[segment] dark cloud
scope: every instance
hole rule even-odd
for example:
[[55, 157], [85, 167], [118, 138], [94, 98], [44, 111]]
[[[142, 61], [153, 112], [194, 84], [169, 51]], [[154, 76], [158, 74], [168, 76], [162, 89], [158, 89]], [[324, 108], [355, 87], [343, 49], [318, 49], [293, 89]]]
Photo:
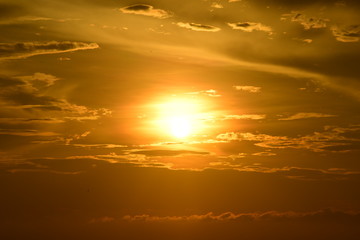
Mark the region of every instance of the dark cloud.
[[221, 30], [220, 28], [214, 26], [201, 24], [195, 23], [178, 22], [177, 24], [180, 28], [181, 27], [196, 31], [214, 32], [217, 32]]
[[111, 113], [105, 109], [91, 110], [84, 106], [69, 103], [66, 99], [62, 99], [47, 95], [46, 90], [57, 81], [60, 79], [52, 75], [43, 73], [35, 73], [34, 75], [28, 76], [14, 76], [16, 77], [2, 76], [0, 79], [0, 84], [2, 87], [0, 90], [0, 97], [3, 107], [13, 109], [21, 109], [31, 111], [31, 110], [54, 111], [61, 111], [63, 115], [62, 117], [73, 118], [75, 119], [84, 117], [90, 119], [94, 117], [95, 118], [100, 114], [101, 115]]
[[142, 4], [134, 4], [136, 5], [127, 6], [119, 9], [120, 11], [124, 13], [135, 14], [140, 15], [149, 16], [162, 19], [164, 18], [168, 18], [172, 16], [173, 15], [169, 12], [161, 9], [157, 9], [150, 5]]
[[80, 50], [86, 50], [99, 48], [99, 45], [95, 43], [71, 42], [67, 41], [62, 42], [54, 41], [49, 42], [32, 42], [10, 43], [0, 43], [0, 59], [13, 59], [24, 58], [36, 55], [47, 54], [53, 54], [66, 52], [70, 52]]
[[264, 25], [260, 23], [252, 22], [240, 22], [238, 23], [228, 23], [229, 26], [233, 29], [237, 30], [241, 30], [245, 32], [261, 31], [270, 33], [272, 32], [272, 28], [268, 26]]
[[[34, 105], [38, 107], [45, 106], [43, 107], [48, 107], [60, 102], [62, 102], [54, 97], [41, 95], [41, 89], [37, 88], [41, 86], [43, 82], [45, 88], [53, 84], [57, 79], [57, 78], [51, 75], [41, 73], [37, 73], [32, 76], [22, 77], [10, 77], [2, 76], [1, 81], [2, 88], [0, 91], [0, 99], [13, 105]], [[37, 86], [39, 82], [40, 86]]]
[[358, 42], [360, 39], [360, 25], [350, 25], [346, 26], [334, 26], [331, 28], [332, 32], [336, 39], [337, 40], [341, 42]]
[[304, 14], [300, 12], [293, 12], [289, 14], [283, 14], [282, 16], [282, 20], [290, 19], [291, 21], [300, 23], [304, 28], [304, 29], [308, 30], [313, 28], [314, 29], [326, 28], [327, 26], [327, 22], [331, 21], [330, 20], [316, 17], [309, 17]]
[[125, 10], [132, 11], [147, 11], [153, 8], [151, 7], [153, 6], [141, 4], [136, 4], [138, 5], [134, 5], [122, 8]]
[[3, 88], [11, 87], [21, 85], [25, 85], [25, 82], [21, 80], [7, 77], [8, 76], [0, 76], [0, 87]]

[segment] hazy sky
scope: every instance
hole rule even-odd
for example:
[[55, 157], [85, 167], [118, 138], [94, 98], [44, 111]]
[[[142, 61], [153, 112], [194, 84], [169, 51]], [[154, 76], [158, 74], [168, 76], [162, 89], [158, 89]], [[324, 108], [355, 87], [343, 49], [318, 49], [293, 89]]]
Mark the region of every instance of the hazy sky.
[[0, 237], [7, 239], [295, 239], [357, 239], [360, 233], [360, 153], [360, 2], [355, 0], [288, 0], [149, 0], [143, 1], [97, 0], [0, 0]]

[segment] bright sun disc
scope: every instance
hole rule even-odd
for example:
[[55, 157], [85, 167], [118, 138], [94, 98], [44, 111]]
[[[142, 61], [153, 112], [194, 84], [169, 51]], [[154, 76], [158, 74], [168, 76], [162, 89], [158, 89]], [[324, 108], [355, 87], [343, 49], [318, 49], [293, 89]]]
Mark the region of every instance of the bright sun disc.
[[188, 137], [193, 134], [195, 129], [199, 130], [199, 124], [198, 117], [200, 108], [200, 104], [196, 101], [192, 99], [176, 99], [171, 101], [170, 101], [159, 104], [157, 104], [158, 112], [158, 116], [157, 125], [168, 135], [170, 135], [176, 138], [184, 138]]
[[183, 138], [188, 136], [191, 132], [191, 122], [189, 117], [183, 116], [175, 116], [168, 119], [168, 124], [172, 135], [178, 138]]

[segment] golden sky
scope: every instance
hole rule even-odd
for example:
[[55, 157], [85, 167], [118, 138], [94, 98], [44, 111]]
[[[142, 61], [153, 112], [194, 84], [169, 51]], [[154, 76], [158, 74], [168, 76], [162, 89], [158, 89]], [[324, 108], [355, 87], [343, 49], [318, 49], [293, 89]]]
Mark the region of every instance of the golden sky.
[[360, 153], [360, 2], [355, 0], [218, 0], [149, 0], [143, 1], [119, 0], [0, 0], [0, 239], [180, 239], [224, 239], [358, 239], [360, 218]]

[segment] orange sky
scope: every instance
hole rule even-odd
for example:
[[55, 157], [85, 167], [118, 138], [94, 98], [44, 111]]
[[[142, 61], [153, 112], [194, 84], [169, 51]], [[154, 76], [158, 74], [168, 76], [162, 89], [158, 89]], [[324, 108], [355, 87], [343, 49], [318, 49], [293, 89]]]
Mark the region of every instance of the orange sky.
[[360, 216], [360, 195], [358, 189], [360, 181], [360, 81], [360, 54], [360, 4], [354, 0], [336, 1], [332, 0], [296, 1], [272, 0], [180, 0], [123, 1], [119, 0], [0, 0], [0, 210], [0, 239], [295, 239], [357, 239]]

